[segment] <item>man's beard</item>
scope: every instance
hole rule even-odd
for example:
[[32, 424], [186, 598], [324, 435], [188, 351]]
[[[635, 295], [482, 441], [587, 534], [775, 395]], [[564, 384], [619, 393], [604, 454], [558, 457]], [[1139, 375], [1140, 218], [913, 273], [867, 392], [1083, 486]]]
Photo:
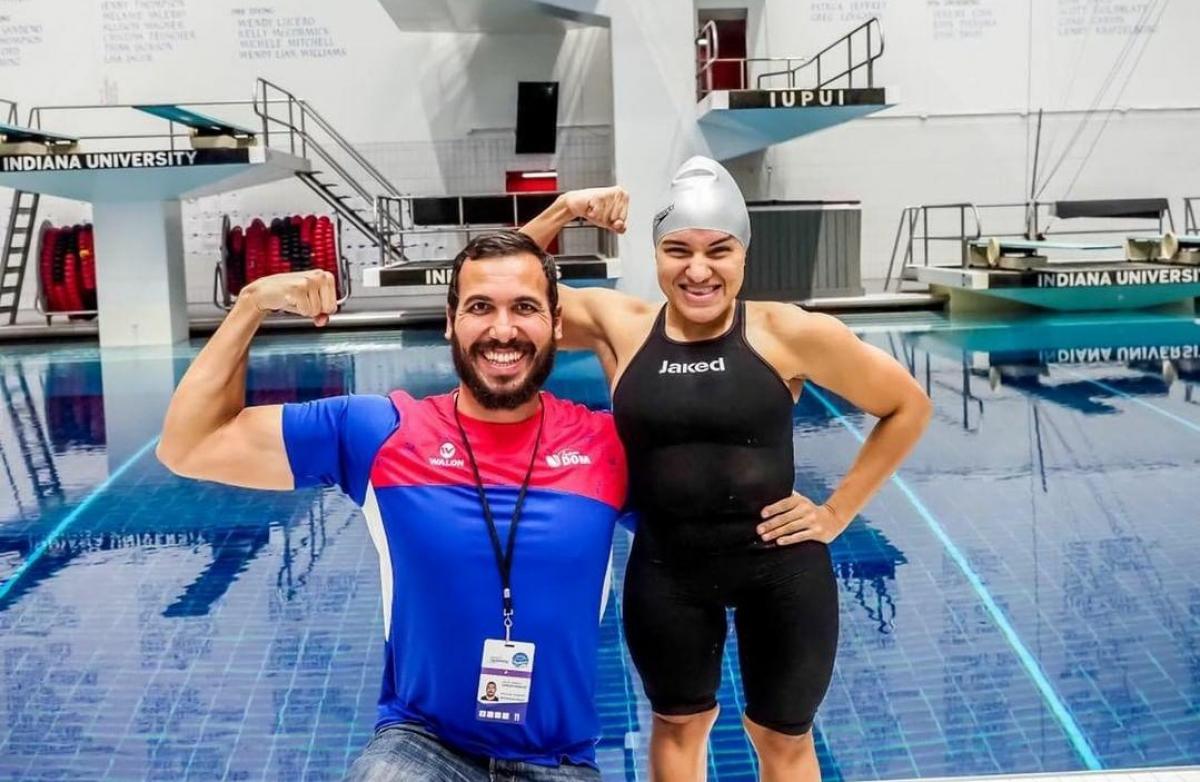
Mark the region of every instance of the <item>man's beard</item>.
[[[452, 355], [457, 374], [477, 401], [486, 409], [513, 410], [532, 400], [545, 382], [552, 370], [556, 352], [556, 344], [552, 339], [540, 354], [531, 342], [520, 340], [504, 343], [495, 340], [483, 339], [478, 341], [468, 349], [462, 346], [456, 335], [452, 333]], [[486, 361], [482, 354], [490, 350], [516, 350], [533, 360], [521, 384], [502, 390], [496, 390], [490, 387], [476, 368], [474, 359], [479, 358]]]

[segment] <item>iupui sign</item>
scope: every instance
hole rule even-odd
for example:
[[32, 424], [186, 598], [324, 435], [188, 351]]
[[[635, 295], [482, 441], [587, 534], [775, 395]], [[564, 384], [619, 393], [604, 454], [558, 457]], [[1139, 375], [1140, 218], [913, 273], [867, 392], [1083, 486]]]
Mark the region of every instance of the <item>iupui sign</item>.
[[885, 91], [881, 88], [837, 88], [833, 89], [743, 90], [730, 91], [728, 108], [733, 109], [786, 108], [825, 108], [849, 106], [880, 105], [885, 103]]

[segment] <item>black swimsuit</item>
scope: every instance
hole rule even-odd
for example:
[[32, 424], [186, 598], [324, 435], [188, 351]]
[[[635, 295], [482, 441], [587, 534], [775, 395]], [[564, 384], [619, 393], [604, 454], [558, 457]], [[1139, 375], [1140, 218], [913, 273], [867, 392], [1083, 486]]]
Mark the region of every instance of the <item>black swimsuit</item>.
[[794, 478], [791, 393], [776, 371], [750, 347], [745, 335], [745, 304], [738, 301], [732, 325], [723, 336], [695, 342], [677, 342], [666, 336], [664, 307], [645, 342], [623, 374], [613, 395], [615, 422], [626, 449], [630, 472], [630, 500], [641, 517], [624, 579], [624, 619], [628, 645], [655, 712], [669, 716], [696, 713], [715, 707], [726, 628], [726, 607], [733, 607], [748, 718], [761, 725], [788, 734], [806, 733], [831, 680], [838, 630], [837, 587], [826, 545], [813, 541], [787, 546], [762, 542], [756, 531], [762, 508], [791, 494]]

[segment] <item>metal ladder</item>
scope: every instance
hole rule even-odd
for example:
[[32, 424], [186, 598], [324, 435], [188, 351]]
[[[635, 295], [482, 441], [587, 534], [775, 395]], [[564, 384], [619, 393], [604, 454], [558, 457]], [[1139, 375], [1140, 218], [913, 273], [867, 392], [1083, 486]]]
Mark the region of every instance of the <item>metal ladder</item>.
[[0, 392], [3, 396], [17, 441], [17, 449], [23, 460], [33, 484], [34, 494], [40, 507], [50, 499], [62, 500], [64, 495], [62, 486], [47, 439], [45, 430], [39, 417], [22, 365], [18, 362], [11, 366], [0, 365]]
[[41, 194], [17, 190], [14, 194], [0, 261], [0, 320], [7, 316], [7, 325], [13, 325], [17, 318], [21, 292], [35, 233], [34, 227]]

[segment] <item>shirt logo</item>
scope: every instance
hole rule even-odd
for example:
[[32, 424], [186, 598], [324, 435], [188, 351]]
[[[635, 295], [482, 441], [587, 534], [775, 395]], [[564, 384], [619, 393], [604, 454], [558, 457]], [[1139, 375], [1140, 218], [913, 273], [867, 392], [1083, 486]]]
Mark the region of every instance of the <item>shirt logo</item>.
[[445, 467], [465, 467], [465, 460], [454, 458], [456, 454], [456, 448], [451, 442], [444, 442], [439, 449], [439, 456], [427, 459], [432, 466]]
[[592, 464], [590, 456], [581, 453], [576, 450], [567, 448], [546, 456], [546, 462], [549, 467], [553, 468], [557, 468]]
[[701, 374], [711, 372], [726, 372], [724, 357], [720, 357], [712, 361], [705, 361], [690, 363], [680, 363], [664, 360], [658, 374]]

